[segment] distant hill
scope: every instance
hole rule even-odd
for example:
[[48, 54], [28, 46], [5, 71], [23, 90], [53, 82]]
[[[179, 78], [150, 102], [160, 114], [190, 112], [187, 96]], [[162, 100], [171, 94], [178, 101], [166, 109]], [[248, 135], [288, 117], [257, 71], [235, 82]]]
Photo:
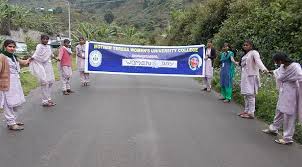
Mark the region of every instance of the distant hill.
[[[137, 28], [142, 29], [148, 31], [153, 31], [156, 29], [161, 29], [165, 27], [168, 23], [169, 17], [170, 12], [177, 9], [182, 9], [194, 3], [194, 0], [115, 0], [68, 0], [71, 4], [71, 8], [73, 12], [77, 11], [81, 13], [85, 13], [86, 17], [97, 17], [97, 20], [103, 20], [104, 14], [108, 12], [112, 12], [114, 16], [113, 22], [119, 25], [132, 25]], [[65, 8], [67, 4], [60, 0], [9, 0], [9, 3], [20, 4], [26, 7], [31, 9], [40, 8], [45, 8], [45, 10], [51, 8], [55, 8], [59, 6]], [[83, 17], [78, 18], [72, 18], [75, 19], [83, 19]], [[203, 0], [195, 0], [199, 2]]]

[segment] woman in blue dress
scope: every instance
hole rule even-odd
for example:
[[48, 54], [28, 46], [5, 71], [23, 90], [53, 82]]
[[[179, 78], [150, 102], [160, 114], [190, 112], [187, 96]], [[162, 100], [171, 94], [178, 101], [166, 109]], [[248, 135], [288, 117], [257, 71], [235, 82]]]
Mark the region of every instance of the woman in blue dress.
[[227, 43], [224, 43], [222, 50], [223, 51], [220, 56], [221, 69], [220, 74], [221, 93], [221, 96], [224, 98], [220, 99], [224, 101], [224, 103], [228, 103], [231, 101], [232, 97], [233, 78], [235, 73], [235, 65], [238, 65], [238, 61], [237, 63], [234, 59], [234, 53], [231, 51], [229, 51], [230, 47], [231, 46]]

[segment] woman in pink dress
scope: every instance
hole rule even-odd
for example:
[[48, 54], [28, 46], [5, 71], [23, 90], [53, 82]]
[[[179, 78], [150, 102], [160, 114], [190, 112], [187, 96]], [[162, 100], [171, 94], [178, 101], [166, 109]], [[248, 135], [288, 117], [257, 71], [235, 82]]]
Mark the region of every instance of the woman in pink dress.
[[62, 87], [63, 95], [68, 95], [73, 92], [71, 89], [71, 83], [70, 85], [72, 73], [72, 53], [70, 48], [69, 47], [70, 41], [67, 39], [66, 38], [63, 42], [63, 46], [59, 49], [59, 55], [58, 60], [60, 61], [59, 64], [59, 69], [62, 83]]

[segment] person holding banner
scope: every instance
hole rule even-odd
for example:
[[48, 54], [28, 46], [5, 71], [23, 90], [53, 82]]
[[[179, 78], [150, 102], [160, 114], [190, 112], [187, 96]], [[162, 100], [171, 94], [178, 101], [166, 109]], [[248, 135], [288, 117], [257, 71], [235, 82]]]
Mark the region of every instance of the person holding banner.
[[274, 63], [280, 66], [278, 69], [273, 71], [275, 78], [276, 76], [277, 87], [279, 91], [279, 95], [278, 102], [276, 108], [276, 112], [273, 123], [269, 127], [269, 128], [261, 131], [268, 134], [277, 135], [277, 134], [283, 123], [283, 137], [274, 141], [278, 143], [284, 145], [293, 143], [293, 137], [295, 129], [296, 118], [299, 113], [300, 117], [300, 121], [302, 122], [301, 118], [302, 110], [302, 99], [301, 101], [302, 95], [302, 71], [301, 66], [297, 63], [293, 62], [285, 53], [278, 53], [273, 56]]
[[230, 47], [230, 44], [228, 43], [224, 43], [224, 45], [222, 49], [223, 51], [220, 56], [221, 67], [220, 76], [221, 92], [222, 98], [219, 100], [223, 100], [224, 103], [228, 103], [231, 101], [232, 97], [233, 78], [235, 74], [235, 65], [238, 65], [238, 61], [237, 63], [234, 59], [234, 53], [231, 51], [229, 51]]
[[85, 37], [80, 37], [79, 39], [79, 43], [76, 47], [77, 64], [79, 72], [80, 72], [80, 78], [82, 86], [89, 86], [89, 73], [85, 73], [85, 49], [86, 47], [85, 42], [86, 42], [84, 38]]
[[259, 71], [260, 70], [267, 73], [268, 71], [267, 69], [261, 61], [259, 52], [255, 49], [253, 44], [251, 40], [246, 40], [243, 45], [243, 49], [245, 53], [245, 54], [241, 59], [241, 81], [240, 85], [241, 89], [241, 93], [244, 97], [245, 105], [244, 111], [238, 114], [238, 116], [248, 119], [254, 119], [256, 95], [260, 86], [260, 82]]
[[214, 60], [216, 57], [216, 51], [213, 47], [212, 41], [210, 40], [208, 40], [206, 51], [206, 55], [204, 59], [205, 59], [205, 72], [204, 83], [206, 87], [202, 90], [207, 91], [211, 91], [211, 83], [213, 76], [213, 64]]
[[4, 116], [6, 120], [8, 129], [15, 131], [23, 130], [24, 123], [20, 122], [17, 122], [17, 112], [19, 107], [25, 102], [25, 98], [23, 92], [22, 86], [21, 85], [19, 73], [20, 73], [20, 65], [28, 65], [30, 59], [24, 60], [18, 59], [14, 53], [16, 49], [16, 42], [12, 40], [5, 40], [3, 45], [3, 49], [0, 55], [0, 106], [4, 111]]
[[47, 46], [49, 40], [49, 36], [45, 35], [41, 35], [41, 44], [36, 45], [36, 50], [30, 60], [30, 63], [29, 67], [32, 74], [37, 77], [40, 83], [42, 95], [42, 106], [47, 107], [55, 106], [55, 104], [52, 100], [51, 95], [51, 88], [55, 80], [54, 73], [51, 61], [51, 59], [53, 55], [51, 48], [48, 44]]
[[70, 83], [72, 74], [72, 53], [70, 48], [69, 47], [70, 41], [67, 39], [66, 38], [63, 42], [63, 46], [59, 49], [59, 55], [58, 60], [60, 61], [59, 64], [59, 70], [62, 83], [62, 87], [63, 95], [68, 95], [73, 92], [71, 89]]

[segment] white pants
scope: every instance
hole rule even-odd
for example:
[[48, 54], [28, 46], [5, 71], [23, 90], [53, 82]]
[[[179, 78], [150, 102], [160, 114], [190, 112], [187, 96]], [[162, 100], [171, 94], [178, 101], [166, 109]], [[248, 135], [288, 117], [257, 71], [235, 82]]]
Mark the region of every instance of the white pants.
[[283, 123], [283, 139], [288, 142], [291, 142], [294, 134], [295, 130], [296, 114], [291, 115], [285, 114], [279, 111], [276, 111], [276, 115], [275, 115], [273, 123], [269, 126], [269, 129], [274, 132], [278, 132], [278, 131], [282, 126]]
[[44, 84], [43, 82], [43, 84], [41, 83], [42, 99], [42, 104], [47, 104], [50, 99], [51, 101], [51, 91], [52, 83], [48, 83]]
[[62, 90], [65, 91], [69, 89], [71, 89], [70, 83], [71, 81], [72, 70], [71, 67], [67, 66], [62, 66], [61, 68], [60, 66], [60, 70], [62, 85]]
[[70, 82], [70, 78], [64, 78], [63, 76], [62, 81], [62, 90], [65, 91], [71, 89]]
[[89, 83], [89, 73], [85, 73], [84, 71], [80, 71], [80, 77], [81, 83]]
[[204, 85], [206, 86], [207, 90], [211, 90], [211, 88], [212, 78], [208, 77], [204, 77], [203, 81], [204, 79]]
[[244, 111], [254, 116], [255, 110], [255, 95], [244, 95], [244, 103], [245, 101]]
[[4, 114], [5, 120], [6, 118], [7, 125], [12, 125], [16, 124], [17, 116], [17, 108], [19, 107], [9, 107], [7, 103], [6, 98], [4, 100], [3, 106]]

